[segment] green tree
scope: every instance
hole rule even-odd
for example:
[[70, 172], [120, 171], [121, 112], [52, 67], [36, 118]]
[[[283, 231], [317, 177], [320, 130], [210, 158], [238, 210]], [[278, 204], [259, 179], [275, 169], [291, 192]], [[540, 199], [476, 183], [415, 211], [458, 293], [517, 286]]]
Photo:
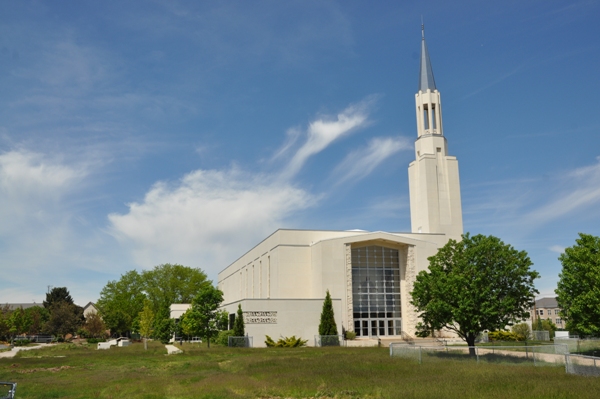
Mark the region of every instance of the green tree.
[[83, 327], [87, 333], [88, 337], [95, 338], [100, 338], [105, 336], [107, 328], [102, 318], [97, 312], [92, 312], [88, 314], [87, 318]]
[[[471, 237], [468, 233], [462, 236], [462, 241], [449, 240], [447, 244], [438, 250], [437, 254], [429, 258], [429, 272], [421, 271], [417, 276], [413, 287], [411, 304], [415, 306], [422, 320], [417, 327], [421, 336], [426, 336], [430, 331], [445, 329], [453, 331], [466, 341], [470, 348], [474, 346], [476, 337], [485, 330], [493, 331], [501, 329], [527, 317], [535, 296], [534, 280], [540, 276], [536, 271], [530, 270], [532, 263], [525, 251], [518, 251], [511, 246], [492, 236], [478, 235]], [[471, 355], [476, 354], [471, 348]]]
[[193, 333], [206, 339], [208, 347], [210, 347], [210, 339], [218, 334], [219, 330], [217, 326], [218, 309], [223, 300], [223, 293], [211, 285], [207, 285], [197, 295], [192, 302], [192, 306], [186, 313], [184, 319], [184, 323], [190, 325], [190, 329]]
[[31, 335], [35, 335], [41, 333], [45, 324], [50, 318], [50, 312], [44, 307], [34, 306], [29, 308], [25, 309], [26, 316], [30, 321], [29, 327], [27, 333]]
[[51, 291], [46, 294], [46, 300], [42, 302], [46, 309], [50, 309], [53, 305], [59, 302], [65, 302], [69, 304], [73, 304], [74, 302], [67, 288], [65, 287], [54, 287]]
[[100, 298], [96, 304], [101, 316], [105, 323], [112, 333], [125, 334], [131, 331], [135, 320], [143, 309], [146, 296], [144, 292], [144, 285], [142, 276], [137, 271], [133, 270], [126, 273], [118, 280], [109, 281], [100, 293]]
[[206, 275], [201, 269], [184, 266], [177, 264], [162, 264], [142, 273], [143, 289], [153, 306], [153, 312], [158, 313], [159, 309], [166, 306], [168, 308], [171, 304], [178, 303], [191, 303], [195, 296], [205, 287], [211, 284]]
[[168, 343], [171, 339], [175, 330], [175, 324], [174, 320], [170, 318], [170, 309], [167, 307], [161, 307], [155, 315], [153, 326], [153, 337], [160, 340], [163, 343]]
[[526, 341], [530, 339], [531, 339], [531, 330], [528, 324], [526, 323], [518, 323], [520, 324], [515, 324], [511, 329], [514, 334], [518, 337], [518, 340], [522, 341]]
[[168, 317], [170, 305], [174, 303], [190, 303], [197, 293], [205, 286], [211, 283], [206, 279], [206, 275], [202, 270], [179, 265], [164, 264], [157, 266], [150, 270], [139, 273], [134, 270], [125, 273], [119, 280], [109, 281], [101, 291], [97, 306], [104, 321], [113, 333], [125, 334], [133, 330], [139, 323], [139, 316], [143, 309], [145, 300], [149, 300], [155, 316], [155, 334], [165, 335], [167, 330], [174, 330]]
[[233, 336], [240, 337], [245, 335], [245, 327], [242, 308], [241, 309], [241, 304], [238, 304], [238, 307], [237, 314], [234, 321], [233, 330]]
[[3, 306], [0, 306], [0, 339], [4, 338], [8, 338], [10, 335], [10, 318], [11, 312], [9, 308], [8, 304], [7, 304]]
[[562, 310], [560, 315], [566, 322], [566, 328], [571, 331], [575, 331], [582, 335], [591, 335], [596, 336], [600, 335], [600, 237], [580, 233], [575, 245], [566, 249], [559, 257], [562, 267], [556, 291], [557, 301]]
[[325, 298], [323, 305], [322, 312], [320, 318], [319, 331], [319, 335], [337, 335], [338, 333], [337, 327], [334, 316], [334, 312], [331, 297], [328, 289]]
[[143, 312], [140, 312], [139, 319], [140, 334], [144, 337], [144, 347], [147, 351], [147, 338], [151, 336], [153, 331], [154, 317], [154, 313], [152, 310], [150, 301], [146, 300], [144, 304]]
[[16, 309], [11, 313], [9, 321], [9, 331], [13, 337], [17, 335], [25, 334], [29, 329], [30, 325], [32, 324], [32, 320], [27, 316], [29, 316], [22, 307]]
[[82, 308], [64, 301], [61, 301], [54, 303], [50, 309], [50, 317], [44, 328], [45, 332], [50, 334], [64, 336], [67, 334], [75, 334], [76, 332], [82, 324], [83, 315], [82, 314]]

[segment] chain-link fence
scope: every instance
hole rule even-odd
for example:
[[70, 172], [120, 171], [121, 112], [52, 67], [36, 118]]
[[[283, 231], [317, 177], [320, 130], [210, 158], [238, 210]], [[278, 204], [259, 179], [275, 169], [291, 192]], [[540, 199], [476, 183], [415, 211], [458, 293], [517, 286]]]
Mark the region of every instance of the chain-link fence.
[[565, 366], [566, 372], [570, 374], [574, 374], [600, 377], [600, 358], [591, 356], [578, 355], [570, 354], [566, 354], [565, 357]]
[[418, 361], [419, 363], [428, 362], [433, 362], [442, 360], [471, 361], [494, 363], [529, 364], [537, 366], [550, 365], [565, 365], [565, 354], [568, 354], [568, 348], [564, 345], [546, 345], [528, 346], [524, 345], [516, 346], [477, 346], [473, 347], [461, 346], [422, 346], [397, 343], [390, 344], [390, 356], [408, 358]]
[[253, 337], [247, 336], [229, 336], [228, 339], [228, 346], [231, 347], [238, 347], [251, 348], [253, 343]]
[[531, 331], [532, 340], [537, 341], [550, 341], [550, 335], [549, 331], [543, 330], [535, 330]]
[[314, 339], [314, 343], [315, 347], [338, 346], [344, 346], [345, 342], [342, 335], [315, 335]]
[[11, 399], [15, 398], [17, 383], [9, 382], [0, 382], [0, 399]]
[[590, 338], [586, 339], [582, 339], [575, 337], [555, 337], [554, 342], [560, 344], [567, 345], [569, 349], [569, 353], [573, 354], [577, 354], [587, 356], [600, 357], [600, 339], [594, 339]]

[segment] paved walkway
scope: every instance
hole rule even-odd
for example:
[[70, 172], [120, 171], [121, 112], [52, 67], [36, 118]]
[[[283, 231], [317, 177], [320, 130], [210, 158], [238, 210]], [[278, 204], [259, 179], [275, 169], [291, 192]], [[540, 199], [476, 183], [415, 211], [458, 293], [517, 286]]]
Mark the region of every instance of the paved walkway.
[[18, 352], [22, 350], [31, 350], [43, 348], [48, 346], [52, 346], [54, 344], [39, 344], [35, 346], [19, 347], [14, 347], [11, 351], [1, 352], [0, 353], [0, 359], [3, 358], [10, 358], [14, 357], [17, 353]]

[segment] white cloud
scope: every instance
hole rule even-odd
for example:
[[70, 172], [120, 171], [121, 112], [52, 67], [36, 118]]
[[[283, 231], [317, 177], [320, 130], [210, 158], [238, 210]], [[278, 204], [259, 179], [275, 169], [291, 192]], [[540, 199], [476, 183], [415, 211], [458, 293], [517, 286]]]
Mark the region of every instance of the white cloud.
[[129, 211], [125, 214], [110, 214], [109, 219], [113, 233], [122, 243], [131, 245], [137, 263], [145, 267], [167, 262], [176, 262], [202, 268], [215, 278], [220, 268], [233, 260], [283, 224], [285, 219], [294, 212], [309, 206], [316, 200], [314, 196], [287, 183], [281, 183], [269, 175], [254, 175], [232, 168], [226, 171], [197, 170], [186, 175], [176, 183], [159, 182], [152, 187], [142, 202], [129, 204]]
[[560, 254], [564, 253], [565, 249], [566, 248], [559, 245], [554, 245], [548, 248], [548, 249], [553, 252]]
[[87, 174], [84, 167], [72, 167], [62, 163], [58, 160], [49, 158], [42, 154], [21, 150], [14, 150], [0, 154], [0, 215], [5, 218], [0, 231], [4, 230], [9, 221], [13, 224], [23, 218], [28, 219], [34, 215], [38, 215], [42, 212], [48, 212], [60, 204], [56, 202]]
[[339, 138], [358, 128], [366, 126], [368, 122], [368, 110], [376, 99], [373, 97], [369, 97], [361, 102], [350, 106], [340, 113], [332, 121], [325, 118], [318, 119], [310, 123], [307, 132], [307, 137], [306, 141], [296, 152], [288, 164], [282, 175], [285, 178], [290, 178], [296, 175], [310, 157], [322, 151]]
[[361, 149], [348, 154], [345, 158], [335, 169], [333, 173], [336, 178], [338, 184], [351, 180], [357, 181], [362, 179], [368, 175], [378, 166], [384, 161], [391, 156], [402, 150], [407, 150], [412, 148], [405, 138], [397, 137], [376, 137], [371, 140], [366, 148]]
[[561, 188], [559, 190], [549, 202], [530, 213], [527, 217], [530, 221], [536, 224], [541, 224], [578, 212], [583, 211], [592, 207], [597, 209], [600, 204], [600, 156], [596, 164], [580, 168], [561, 176], [557, 179], [556, 186]]
[[273, 161], [278, 159], [282, 157], [288, 153], [301, 135], [302, 135], [302, 130], [297, 127], [287, 129], [286, 134], [286, 139], [283, 145], [274, 154], [271, 159]]

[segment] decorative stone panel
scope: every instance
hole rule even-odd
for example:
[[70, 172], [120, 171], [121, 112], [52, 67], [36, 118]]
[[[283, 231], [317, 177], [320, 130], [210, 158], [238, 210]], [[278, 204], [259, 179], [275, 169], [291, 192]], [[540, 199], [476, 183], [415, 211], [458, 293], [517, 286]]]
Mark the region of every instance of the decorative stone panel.
[[352, 278], [352, 259], [351, 244], [345, 244], [346, 268], [346, 300], [347, 322], [346, 331], [354, 331], [353, 308], [353, 301]]
[[413, 337], [415, 336], [417, 323], [420, 321], [415, 307], [410, 303], [411, 299], [411, 294], [416, 280], [417, 270], [415, 259], [415, 250], [414, 246], [408, 246], [406, 254], [405, 274], [406, 290], [402, 294], [402, 300], [406, 305], [406, 314], [403, 314], [403, 328], [405, 333]]

